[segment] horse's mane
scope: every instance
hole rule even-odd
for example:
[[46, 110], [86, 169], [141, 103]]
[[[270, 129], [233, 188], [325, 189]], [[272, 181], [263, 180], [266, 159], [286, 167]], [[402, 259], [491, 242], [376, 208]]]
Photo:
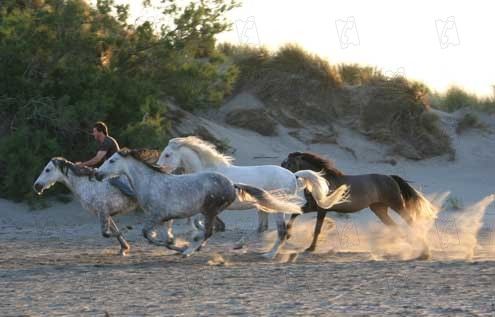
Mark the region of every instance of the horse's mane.
[[59, 168], [62, 173], [67, 176], [69, 170], [74, 174], [77, 176], [86, 176], [90, 178], [94, 177], [95, 173], [95, 169], [88, 167], [77, 166], [77, 165], [70, 161], [62, 157], [55, 157], [51, 159], [51, 161], [57, 168]]
[[339, 170], [335, 167], [335, 163], [331, 160], [324, 157], [318, 154], [310, 152], [295, 152], [290, 155], [296, 155], [300, 157], [314, 166], [318, 169], [321, 169], [333, 176], [343, 176], [344, 174]]
[[152, 169], [161, 173], [170, 174], [165, 171], [162, 167], [156, 164], [160, 154], [159, 150], [145, 149], [133, 149], [123, 148], [117, 153], [123, 157], [127, 157], [130, 156], [146, 165], [148, 167]]
[[174, 138], [169, 141], [169, 144], [173, 144], [179, 146], [177, 147], [185, 146], [196, 152], [204, 161], [208, 165], [216, 165], [220, 163], [225, 165], [230, 166], [234, 158], [230, 156], [220, 153], [213, 144], [195, 136], [189, 136], [187, 137], [182, 137]]

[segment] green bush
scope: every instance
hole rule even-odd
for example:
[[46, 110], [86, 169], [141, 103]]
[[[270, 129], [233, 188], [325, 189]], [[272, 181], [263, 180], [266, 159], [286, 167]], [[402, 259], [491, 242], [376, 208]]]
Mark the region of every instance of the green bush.
[[462, 119], [458, 121], [456, 128], [456, 133], [461, 134], [468, 130], [472, 129], [476, 129], [485, 130], [487, 129], [485, 125], [479, 121], [479, 118], [474, 114], [470, 113], [466, 113], [462, 118]]
[[493, 98], [485, 97], [479, 97], [474, 94], [471, 94], [458, 87], [454, 86], [449, 88], [445, 94], [435, 94], [432, 99], [433, 99], [432, 105], [436, 108], [445, 111], [452, 112], [458, 110], [462, 108], [471, 108], [482, 111], [487, 112], [495, 112], [495, 101]]
[[361, 126], [371, 138], [384, 143], [394, 144], [394, 151], [410, 159], [421, 159], [453, 152], [450, 139], [440, 127], [440, 123], [437, 116], [433, 113], [428, 111], [428, 107], [424, 102], [424, 96], [428, 91], [427, 87], [417, 82], [411, 82], [399, 77], [381, 82], [376, 82], [367, 88], [371, 90], [369, 102], [364, 104], [360, 117]]
[[237, 74], [235, 68], [225, 67], [223, 54], [215, 50], [215, 36], [231, 27], [223, 15], [237, 5], [230, 1], [207, 0], [182, 6], [172, 1], [157, 3], [173, 24], [154, 30], [149, 21], [135, 25], [127, 23], [128, 6], [114, 5], [112, 0], [98, 0], [94, 9], [83, 0], [56, 0], [34, 1], [5, 0], [0, 3], [0, 114], [2, 118], [0, 125], [0, 197], [19, 200], [30, 197], [32, 183], [44, 164], [53, 156], [64, 156], [71, 160], [84, 160], [94, 155], [96, 145], [89, 133], [95, 121], [102, 120], [108, 123], [111, 132], [124, 146], [162, 148], [166, 142], [169, 123], [163, 116], [166, 107], [159, 101], [165, 98], [175, 99], [190, 109], [218, 104], [231, 90]]
[[339, 75], [343, 82], [349, 85], [362, 85], [367, 84], [371, 82], [376, 79], [385, 80], [385, 76], [377, 69], [373, 67], [367, 66], [362, 66], [358, 64], [340, 64], [338, 68]]

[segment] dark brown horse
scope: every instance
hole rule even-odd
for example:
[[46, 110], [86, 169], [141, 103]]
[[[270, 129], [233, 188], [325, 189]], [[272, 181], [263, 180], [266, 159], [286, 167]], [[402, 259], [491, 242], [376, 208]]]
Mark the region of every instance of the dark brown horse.
[[[329, 183], [330, 188], [334, 189], [342, 185], [349, 185], [349, 198], [347, 202], [335, 205], [329, 209], [323, 209], [317, 206], [311, 195], [305, 192], [306, 204], [303, 208], [303, 212], [317, 212], [317, 220], [312, 243], [305, 251], [315, 251], [317, 242], [325, 216], [328, 211], [343, 213], [353, 213], [369, 207], [380, 220], [387, 226], [395, 227], [397, 225], [388, 214], [389, 207], [400, 215], [408, 225], [412, 226], [417, 219], [435, 218], [436, 208], [419, 192], [409, 185], [407, 181], [396, 175], [369, 174], [357, 175], [345, 175], [334, 167], [333, 162], [313, 153], [301, 152], [290, 153], [287, 159], [283, 161], [282, 166], [294, 172], [305, 169], [322, 172]], [[287, 227], [287, 234], [289, 239], [292, 225], [297, 215], [292, 215]], [[429, 249], [423, 240], [424, 248], [421, 258], [429, 258]]]

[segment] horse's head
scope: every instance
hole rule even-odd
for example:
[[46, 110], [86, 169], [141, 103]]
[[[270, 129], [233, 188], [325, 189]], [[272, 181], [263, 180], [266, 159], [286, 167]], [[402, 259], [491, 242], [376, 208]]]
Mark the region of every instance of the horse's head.
[[293, 152], [288, 155], [288, 156], [281, 164], [281, 166], [293, 172], [300, 171], [298, 170], [304, 169], [302, 166], [304, 162], [303, 161], [301, 157], [302, 152]]
[[100, 166], [95, 174], [96, 180], [101, 181], [110, 177], [122, 175], [128, 171], [126, 160], [128, 159], [129, 150], [125, 149], [115, 153]]
[[180, 167], [182, 158], [182, 152], [179, 145], [170, 141], [169, 143], [161, 153], [159, 158], [157, 162], [158, 165], [169, 171], [173, 171]]
[[43, 192], [43, 191], [51, 187], [57, 182], [63, 180], [65, 176], [62, 170], [66, 164], [73, 164], [61, 158], [52, 158], [46, 165], [34, 183], [33, 186], [34, 191], [40, 196]]

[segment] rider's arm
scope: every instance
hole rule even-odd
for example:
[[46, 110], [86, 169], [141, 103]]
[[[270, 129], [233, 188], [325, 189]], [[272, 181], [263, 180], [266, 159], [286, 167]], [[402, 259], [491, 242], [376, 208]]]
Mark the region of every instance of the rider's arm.
[[96, 165], [103, 160], [107, 152], [108, 151], [103, 151], [101, 150], [97, 152], [97, 154], [90, 160], [77, 164], [81, 166], [86, 166], [91, 167]]

